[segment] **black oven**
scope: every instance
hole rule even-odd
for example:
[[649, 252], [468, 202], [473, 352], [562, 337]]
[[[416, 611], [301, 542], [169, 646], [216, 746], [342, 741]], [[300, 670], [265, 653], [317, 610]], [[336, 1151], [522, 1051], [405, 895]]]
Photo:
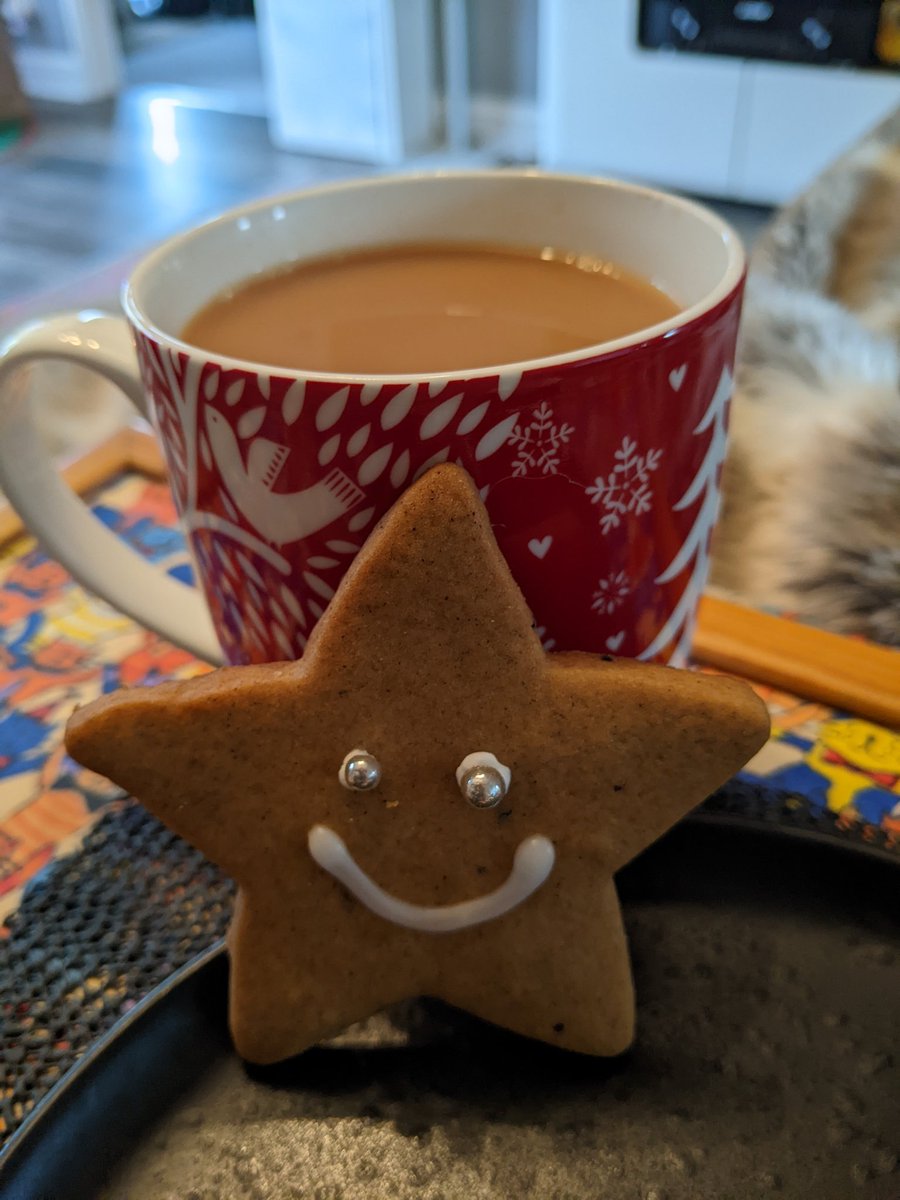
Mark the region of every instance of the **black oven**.
[[643, 48], [801, 63], [880, 68], [900, 65], [900, 0], [833, 0], [829, 3], [812, 0], [639, 0], [639, 41]]

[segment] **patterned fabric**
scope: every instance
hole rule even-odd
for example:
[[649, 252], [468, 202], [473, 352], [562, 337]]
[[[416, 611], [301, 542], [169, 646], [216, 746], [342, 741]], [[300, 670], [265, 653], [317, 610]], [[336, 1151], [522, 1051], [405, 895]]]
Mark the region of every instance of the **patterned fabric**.
[[859, 829], [866, 837], [880, 830], [889, 846], [900, 844], [900, 734], [873, 723], [770, 688], [757, 687], [772, 716], [772, 738], [741, 774], [741, 778], [781, 791], [799, 794], [807, 800], [814, 811], [827, 811], [837, 816], [839, 828]]
[[[18, 904], [23, 887], [54, 858], [75, 849], [96, 819], [122, 793], [68, 758], [62, 748], [62, 729], [73, 708], [113, 689], [197, 674], [208, 668], [84, 592], [60, 566], [46, 557], [30, 538], [22, 537], [0, 549], [0, 924]], [[174, 511], [167, 487], [132, 475], [115, 481], [96, 498], [94, 512], [143, 556], [183, 580], [192, 578], [183, 538], [174, 528]]]

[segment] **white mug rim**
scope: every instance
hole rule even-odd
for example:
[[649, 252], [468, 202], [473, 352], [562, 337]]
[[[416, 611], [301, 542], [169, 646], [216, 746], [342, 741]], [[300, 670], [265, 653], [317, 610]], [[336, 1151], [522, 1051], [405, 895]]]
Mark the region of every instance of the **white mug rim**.
[[[122, 307], [131, 325], [149, 338], [190, 357], [199, 358], [223, 371], [264, 372], [287, 379], [343, 385], [432, 383], [495, 377], [601, 360], [683, 332], [725, 302], [741, 284], [746, 272], [746, 255], [739, 236], [725, 220], [698, 202], [657, 189], [608, 177], [545, 171], [535, 167], [485, 170], [433, 170], [370, 176], [269, 196], [234, 207], [169, 238], [144, 256], [131, 272], [122, 289]], [[431, 181], [445, 178], [459, 180], [534, 178], [613, 189], [656, 200], [687, 213], [719, 234], [727, 254], [726, 266], [718, 283], [701, 299], [667, 320], [612, 340], [596, 343], [559, 355], [500, 363], [480, 368], [394, 374], [307, 371], [232, 357], [203, 349], [163, 330], [145, 315], [139, 301], [141, 287], [168, 256], [184, 248], [208, 230], [279, 205], [295, 203], [307, 196], [369, 189], [404, 182]]]

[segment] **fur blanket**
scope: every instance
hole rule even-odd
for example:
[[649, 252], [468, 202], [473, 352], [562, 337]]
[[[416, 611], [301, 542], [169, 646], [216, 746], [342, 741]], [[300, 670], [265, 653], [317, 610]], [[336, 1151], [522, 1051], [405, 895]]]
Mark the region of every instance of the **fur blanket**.
[[827, 172], [809, 192], [775, 218], [753, 253], [742, 327], [732, 420], [732, 443], [723, 481], [723, 510], [713, 554], [712, 584], [751, 604], [776, 607], [833, 630], [864, 635], [887, 644], [900, 645], [900, 110]]

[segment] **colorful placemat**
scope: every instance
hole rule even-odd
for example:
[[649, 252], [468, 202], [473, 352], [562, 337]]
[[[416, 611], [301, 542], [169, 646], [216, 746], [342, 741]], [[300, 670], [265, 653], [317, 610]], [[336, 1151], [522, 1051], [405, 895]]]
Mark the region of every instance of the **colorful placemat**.
[[[165, 678], [193, 676], [209, 668], [83, 591], [60, 566], [46, 556], [29, 537], [21, 537], [0, 549], [0, 927], [17, 905], [24, 887], [55, 858], [73, 851], [103, 811], [122, 796], [117, 788], [73, 762], [62, 750], [62, 729], [74, 707], [118, 687], [153, 683]], [[173, 504], [167, 487], [134, 474], [114, 480], [94, 498], [94, 512], [143, 556], [182, 580], [191, 579], [191, 569], [183, 538], [176, 528]]]
[[857, 828], [867, 838], [881, 837], [888, 846], [900, 845], [900, 734], [879, 725], [769, 687], [753, 684], [769, 708], [772, 724], [772, 737], [738, 777], [775, 790], [804, 797], [813, 811], [835, 814], [839, 828]]

